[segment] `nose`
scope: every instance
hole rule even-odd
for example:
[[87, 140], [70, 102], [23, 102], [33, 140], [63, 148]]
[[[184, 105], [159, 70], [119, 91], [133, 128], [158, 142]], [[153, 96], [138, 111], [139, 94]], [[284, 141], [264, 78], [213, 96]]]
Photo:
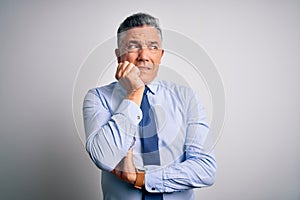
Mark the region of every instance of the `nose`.
[[138, 57], [138, 61], [149, 61], [149, 50], [146, 48], [141, 48], [140, 50], [139, 48]]

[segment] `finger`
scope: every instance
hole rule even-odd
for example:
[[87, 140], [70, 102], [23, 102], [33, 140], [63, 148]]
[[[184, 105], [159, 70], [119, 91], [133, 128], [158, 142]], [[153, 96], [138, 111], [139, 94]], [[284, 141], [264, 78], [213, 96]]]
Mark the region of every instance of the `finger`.
[[136, 172], [123, 172], [121, 176], [121, 179], [133, 184], [135, 182], [136, 178]]
[[118, 80], [124, 76], [124, 70], [125, 72], [127, 65], [130, 63], [127, 61], [123, 62], [125, 63], [120, 62], [122, 63], [119, 63], [116, 73], [116, 76], [115, 76], [117, 80]]
[[132, 70], [132, 71], [138, 75], [139, 77], [140, 73], [140, 69], [138, 67], [134, 66]]
[[126, 65], [126, 63], [119, 63], [116, 73], [116, 78], [118, 81], [121, 77], [122, 79], [122, 73], [123, 75], [124, 68]]
[[121, 61], [119, 64], [118, 62], [118, 66], [115, 74], [115, 77], [118, 81], [120, 78], [120, 70], [123, 64]]
[[118, 170], [114, 169], [112, 172], [116, 177], [121, 178], [122, 176], [122, 172]]
[[123, 71], [125, 67], [129, 64], [129, 61], [126, 61], [118, 63], [118, 67], [117, 70], [120, 71], [120, 70]]
[[123, 76], [125, 76], [131, 71], [133, 67], [135, 67], [133, 63], [129, 63], [129, 65], [127, 65], [123, 73]]
[[121, 63], [118, 63], [117, 70], [116, 71], [118, 72], [123, 64], [123, 62], [119, 62]]
[[127, 61], [125, 61], [121, 67], [120, 69], [121, 75], [121, 77], [127, 76], [126, 75], [131, 69], [134, 65], [131, 63]]
[[115, 78], [118, 80], [119, 79], [118, 74], [120, 63], [119, 63], [117, 67], [117, 69], [115, 73]]

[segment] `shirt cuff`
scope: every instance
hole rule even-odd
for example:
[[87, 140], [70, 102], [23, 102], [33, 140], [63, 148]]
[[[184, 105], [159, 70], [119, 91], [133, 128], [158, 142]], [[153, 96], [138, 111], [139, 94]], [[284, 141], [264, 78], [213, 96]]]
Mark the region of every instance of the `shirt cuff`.
[[163, 183], [163, 170], [161, 166], [145, 166], [145, 188], [148, 192], [155, 193], [159, 193], [164, 192]]
[[126, 99], [124, 99], [121, 103], [118, 108], [115, 112], [115, 114], [121, 114], [127, 117], [132, 124], [136, 126], [138, 125], [142, 118], [142, 112], [140, 108], [137, 104], [130, 100]]

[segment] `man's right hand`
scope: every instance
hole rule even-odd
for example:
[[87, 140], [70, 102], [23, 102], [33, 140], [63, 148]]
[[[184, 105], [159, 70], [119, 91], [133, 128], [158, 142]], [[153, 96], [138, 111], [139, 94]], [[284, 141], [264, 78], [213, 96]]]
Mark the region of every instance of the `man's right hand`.
[[128, 94], [137, 90], [144, 87], [144, 84], [140, 77], [140, 70], [132, 63], [128, 63], [130, 62], [127, 61], [119, 63], [115, 76], [117, 80], [121, 81], [120, 82], [125, 88]]
[[140, 75], [140, 70], [132, 63], [128, 63], [130, 62], [126, 61], [118, 64], [118, 67], [116, 72], [115, 77], [122, 85], [126, 90], [127, 93], [126, 98], [131, 100], [135, 102], [139, 107], [142, 99], [142, 97], [145, 86], [144, 82], [141, 80]]

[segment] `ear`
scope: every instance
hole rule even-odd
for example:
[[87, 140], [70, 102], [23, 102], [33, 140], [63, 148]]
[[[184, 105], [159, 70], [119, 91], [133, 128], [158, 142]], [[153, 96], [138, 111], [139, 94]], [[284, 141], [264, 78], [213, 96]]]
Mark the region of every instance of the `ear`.
[[162, 49], [161, 55], [161, 59], [163, 57], [164, 53], [164, 49]]
[[161, 60], [164, 54], [164, 49], [162, 49], [161, 52], [160, 62], [161, 64]]
[[115, 49], [115, 54], [117, 58], [119, 64], [121, 61], [120, 51], [117, 47], [117, 49]]

